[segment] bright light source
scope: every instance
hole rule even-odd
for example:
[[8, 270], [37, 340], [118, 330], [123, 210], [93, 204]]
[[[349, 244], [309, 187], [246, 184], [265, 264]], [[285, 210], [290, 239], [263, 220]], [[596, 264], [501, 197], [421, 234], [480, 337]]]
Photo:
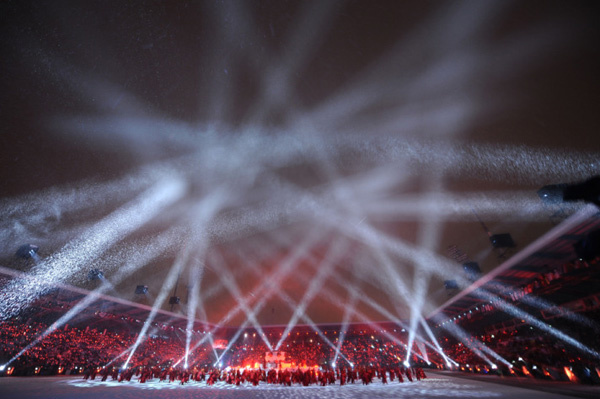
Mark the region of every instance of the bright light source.
[[6, 365], [1, 365], [0, 367], [0, 371], [4, 371], [6, 369]]

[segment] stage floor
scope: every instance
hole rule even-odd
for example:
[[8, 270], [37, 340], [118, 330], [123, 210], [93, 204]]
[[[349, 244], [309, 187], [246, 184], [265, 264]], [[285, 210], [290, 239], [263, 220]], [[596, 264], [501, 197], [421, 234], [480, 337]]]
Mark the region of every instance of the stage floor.
[[428, 378], [419, 382], [391, 383], [383, 386], [379, 381], [367, 386], [359, 384], [340, 386], [283, 387], [276, 385], [261, 384], [257, 387], [251, 386], [234, 386], [222, 383], [209, 387], [204, 383], [190, 383], [183, 386], [179, 384], [154, 381], [142, 384], [136, 381], [120, 383], [114, 382], [86, 381], [79, 377], [0, 377], [0, 397], [7, 399], [52, 398], [95, 398], [136, 399], [140, 397], [149, 398], [199, 399], [206, 398], [262, 398], [273, 399], [336, 398], [340, 399], [363, 398], [367, 399], [390, 398], [455, 398], [546, 399], [556, 399], [578, 397], [592, 397], [600, 392], [596, 387], [579, 387], [570, 385], [556, 385], [556, 392], [552, 392], [552, 384], [515, 384], [515, 380], [507, 384], [499, 377], [470, 378], [460, 375], [448, 373], [428, 372]]

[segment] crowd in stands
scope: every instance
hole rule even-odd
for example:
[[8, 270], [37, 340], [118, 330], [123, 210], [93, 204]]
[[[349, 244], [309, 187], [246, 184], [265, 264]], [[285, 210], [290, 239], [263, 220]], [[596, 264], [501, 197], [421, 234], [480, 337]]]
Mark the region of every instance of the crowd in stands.
[[[585, 261], [578, 259], [539, 274], [533, 281], [505, 292], [504, 299], [520, 306], [537, 302], [545, 305], [536, 310], [532, 305], [526, 311], [541, 322], [532, 325], [520, 317], [506, 318], [502, 303], [497, 304], [492, 302], [474, 305], [472, 316], [470, 311], [462, 318], [454, 318], [437, 326], [442, 331], [447, 323], [459, 325], [473, 335], [460, 339], [446, 333], [441, 343], [449, 357], [455, 360], [463, 370], [472, 372], [497, 373], [556, 380], [567, 380], [600, 384], [600, 322], [600, 309], [597, 302], [586, 298], [599, 297], [597, 293], [577, 301], [577, 313], [568, 308], [570, 303], [555, 305], [545, 297], [563, 289], [566, 284], [576, 287], [580, 281], [595, 281], [599, 278], [600, 260]], [[485, 361], [474, 349], [483, 346], [491, 351], [484, 352], [489, 361]], [[485, 327], [479, 331], [474, 330], [473, 322]], [[489, 352], [496, 353], [499, 358], [495, 358]], [[497, 316], [502, 316], [502, 321], [498, 321]], [[569, 341], [558, 337], [569, 337]]]
[[[295, 328], [284, 338], [280, 330], [274, 329], [261, 334], [250, 330], [223, 347], [212, 346], [213, 340], [195, 336], [192, 343], [203, 342], [189, 354], [187, 369], [181, 362], [185, 355], [186, 337], [177, 334], [177, 329], [155, 326], [142, 341], [127, 364], [131, 367], [119, 371], [138, 336], [139, 320], [131, 320], [129, 329], [115, 323], [115, 330], [98, 330], [83, 326], [62, 326], [50, 332], [39, 342], [35, 342], [54, 322], [51, 310], [58, 305], [51, 300], [37, 308], [31, 308], [14, 319], [0, 321], [0, 366], [9, 366], [0, 375], [65, 374], [79, 373], [91, 378], [131, 379], [136, 373], [141, 382], [153, 378], [166, 380], [241, 383], [250, 382], [318, 384], [344, 383], [360, 380], [365, 384], [373, 376], [383, 382], [404, 376], [410, 380], [414, 376], [423, 377], [421, 367], [447, 368], [446, 358], [429, 349], [426, 355], [414, 346], [410, 359], [406, 359], [407, 332], [354, 326], [344, 333], [339, 329], [326, 329], [316, 332], [306, 327]], [[573, 338], [573, 344], [557, 338], [551, 329], [539, 329], [521, 320], [507, 328], [489, 329], [479, 332], [472, 331], [463, 338], [457, 338], [439, 328], [438, 337], [445, 353], [453, 362], [452, 368], [470, 372], [493, 373], [563, 380], [573, 374], [577, 380], [584, 382], [600, 382], [600, 362], [592, 354], [600, 352], [600, 342], [597, 338], [599, 309], [577, 316], [585, 327], [563, 318], [552, 319], [552, 328]], [[523, 287], [517, 287], [515, 300], [538, 293], [544, 288], [582, 270], [594, 271], [599, 265], [577, 261], [539, 275], [539, 279]], [[479, 317], [504, 313], [488, 302]], [[275, 350], [284, 356], [274, 364], [267, 364], [266, 355]], [[97, 319], [119, 318], [115, 315], [95, 313]], [[233, 336], [225, 334], [223, 341], [227, 343]], [[461, 326], [473, 321], [462, 319]], [[405, 368], [405, 361], [416, 369]], [[42, 317], [34, 317], [41, 308]], [[577, 343], [584, 343], [585, 348], [577, 347]], [[498, 325], [510, 325], [505, 320]]]
[[[120, 358], [122, 363], [128, 354], [128, 350], [136, 340], [137, 335], [91, 329], [78, 329], [67, 325], [51, 332], [42, 340], [29, 348], [11, 363], [13, 370], [12, 374], [53, 374], [75, 372], [79, 372], [88, 366], [102, 366], [115, 362]], [[16, 320], [0, 322], [0, 364], [6, 362], [47, 330], [49, 326], [38, 322], [29, 321], [25, 323]], [[184, 347], [178, 338], [161, 335], [154, 335], [143, 340], [130, 360], [131, 364], [144, 365], [168, 364], [173, 359], [181, 359], [184, 354]], [[194, 353], [194, 359], [199, 362], [203, 360], [208, 361], [208, 345], [201, 345]]]
[[586, 261], [578, 259], [573, 261], [565, 263], [559, 267], [539, 274], [535, 280], [529, 283], [511, 290], [510, 299], [514, 302], [518, 302], [525, 296], [533, 293], [537, 293], [540, 289], [561, 283], [565, 278], [576, 274], [580, 274], [600, 266], [600, 260]]

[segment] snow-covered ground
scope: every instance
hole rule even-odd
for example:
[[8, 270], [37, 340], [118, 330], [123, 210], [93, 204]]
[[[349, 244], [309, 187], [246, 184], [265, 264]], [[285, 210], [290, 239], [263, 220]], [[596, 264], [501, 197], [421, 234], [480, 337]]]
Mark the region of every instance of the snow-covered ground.
[[179, 384], [153, 381], [142, 384], [135, 380], [120, 383], [116, 382], [87, 381], [79, 377], [14, 377], [0, 378], [0, 397], [8, 399], [49, 398], [113, 398], [117, 399], [158, 398], [190, 399], [217, 398], [260, 398], [273, 399], [336, 398], [340, 399], [361, 398], [375, 399], [382, 398], [498, 398], [515, 399], [524, 398], [554, 399], [567, 398], [567, 396], [480, 381], [469, 380], [447, 375], [429, 373], [429, 378], [422, 381], [382, 384], [378, 381], [366, 386], [357, 383], [343, 386], [300, 386], [284, 387], [277, 385], [262, 384], [256, 387], [251, 385], [237, 386], [220, 383], [210, 387], [203, 383], [192, 382], [183, 386]]

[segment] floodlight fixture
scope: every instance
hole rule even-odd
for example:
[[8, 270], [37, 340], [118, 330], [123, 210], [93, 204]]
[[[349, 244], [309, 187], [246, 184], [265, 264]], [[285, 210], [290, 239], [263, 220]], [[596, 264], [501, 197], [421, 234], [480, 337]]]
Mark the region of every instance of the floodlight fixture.
[[39, 248], [38, 246], [31, 244], [24, 244], [18, 248], [16, 252], [16, 256], [26, 259], [32, 258], [38, 252]]
[[137, 285], [135, 290], [135, 294], [138, 295], [144, 295], [148, 293], [148, 286], [142, 285]]
[[489, 238], [491, 243], [494, 248], [513, 248], [517, 246], [509, 233], [502, 233], [500, 234], [495, 234], [490, 236]]
[[550, 205], [557, 205], [563, 203], [563, 197], [564, 191], [568, 184], [555, 184], [553, 185], [548, 185], [543, 187], [537, 191], [537, 193], [543, 203]]
[[476, 262], [467, 262], [463, 264], [463, 268], [467, 277], [468, 280], [472, 282], [476, 281], [481, 275], [481, 270], [479, 264]]
[[88, 274], [88, 279], [93, 281], [94, 280], [100, 280], [104, 279], [104, 275], [102, 271], [99, 269], [91, 269]]

